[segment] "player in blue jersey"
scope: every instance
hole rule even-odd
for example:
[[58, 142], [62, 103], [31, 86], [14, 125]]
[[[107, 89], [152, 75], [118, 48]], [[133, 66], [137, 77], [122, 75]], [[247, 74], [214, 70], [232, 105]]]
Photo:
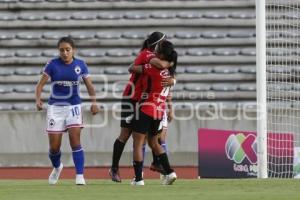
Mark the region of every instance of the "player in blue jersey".
[[42, 89], [49, 79], [51, 80], [51, 95], [48, 101], [47, 112], [47, 129], [49, 141], [49, 157], [53, 166], [53, 169], [48, 180], [50, 185], [56, 184], [63, 168], [60, 158], [61, 158], [61, 153], [60, 149], [62, 140], [62, 133], [67, 132], [69, 133], [69, 139], [72, 150], [72, 155], [76, 170], [76, 178], [75, 183], [78, 185], [85, 185], [86, 183], [83, 175], [84, 173], [84, 152], [80, 140], [81, 129], [83, 125], [81, 105], [81, 99], [79, 95], [79, 87], [80, 79], [82, 79], [86, 87], [92, 102], [91, 107], [91, 113], [96, 114], [99, 110], [99, 109], [96, 103], [96, 94], [85, 62], [74, 57], [75, 49], [75, 44], [73, 39], [69, 37], [63, 37], [58, 42], [59, 57], [51, 60], [46, 65], [40, 80], [37, 85], [35, 90], [36, 100], [36, 106], [38, 110], [43, 110], [43, 102], [41, 98]]

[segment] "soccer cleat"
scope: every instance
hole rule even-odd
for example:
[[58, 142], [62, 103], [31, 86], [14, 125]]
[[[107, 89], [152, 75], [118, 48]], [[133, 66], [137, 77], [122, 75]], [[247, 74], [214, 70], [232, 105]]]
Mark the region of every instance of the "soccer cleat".
[[173, 183], [177, 178], [177, 176], [175, 172], [173, 172], [167, 175], [165, 175], [165, 179], [163, 181], [162, 179], [162, 184], [165, 185], [172, 185]]
[[117, 182], [121, 182], [121, 179], [119, 174], [119, 170], [113, 169], [112, 168], [109, 170], [109, 174], [110, 176], [112, 181]]
[[159, 173], [164, 174], [164, 171], [161, 165], [160, 164], [156, 164], [152, 163], [150, 167], [151, 172], [152, 171], [159, 172]]
[[53, 168], [53, 169], [50, 175], [49, 176], [48, 181], [50, 185], [53, 185], [57, 183], [60, 176], [61, 172], [63, 168], [63, 164], [61, 162], [60, 165], [58, 168]]
[[131, 182], [131, 185], [140, 186], [144, 186], [145, 185], [144, 180], [137, 181], [136, 182], [134, 178]]
[[76, 185], [86, 185], [86, 184], [83, 174], [77, 174], [76, 176], [76, 180], [75, 181]]
[[167, 175], [161, 174], [160, 175], [160, 179], [161, 181], [165, 180]]

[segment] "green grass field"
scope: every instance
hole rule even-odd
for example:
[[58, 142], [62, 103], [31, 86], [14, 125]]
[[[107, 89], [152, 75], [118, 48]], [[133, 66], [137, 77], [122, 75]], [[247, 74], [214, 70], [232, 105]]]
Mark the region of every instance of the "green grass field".
[[61, 180], [56, 186], [49, 186], [46, 180], [0, 180], [0, 200], [89, 200], [96, 200], [100, 199], [107, 200], [113, 199], [128, 200], [135, 200], [139, 199], [148, 200], [166, 200], [170, 199], [175, 200], [194, 200], [198, 199], [203, 200], [287, 200], [300, 200], [300, 180], [290, 179], [281, 180], [271, 179], [264, 180], [252, 179], [202, 179], [200, 180], [178, 180], [171, 186], [161, 186], [159, 180], [145, 180], [146, 185], [138, 187], [129, 185], [130, 180], [124, 180], [120, 184], [111, 182], [110, 180], [87, 180], [89, 185], [83, 186], [75, 186], [73, 180]]

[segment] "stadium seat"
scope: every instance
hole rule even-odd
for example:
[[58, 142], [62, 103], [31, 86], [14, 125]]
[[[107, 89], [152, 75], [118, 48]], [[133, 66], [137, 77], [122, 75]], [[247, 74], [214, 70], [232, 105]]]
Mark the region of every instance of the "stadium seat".
[[5, 111], [12, 110], [13, 109], [13, 105], [12, 105], [8, 103], [0, 103], [0, 111]]
[[13, 57], [14, 56], [14, 52], [13, 51], [5, 50], [0, 50], [0, 58], [4, 58]]
[[103, 91], [109, 92], [112, 93], [118, 93], [123, 92], [123, 91], [125, 87], [125, 83], [123, 84], [117, 83], [117, 82], [113, 84], [108, 84], [104, 85]]
[[87, 49], [83, 50], [80, 50], [78, 53], [79, 56], [88, 57], [101, 57], [105, 56], [105, 51], [104, 51], [101, 49]]
[[211, 88], [216, 91], [236, 91], [238, 88], [237, 84], [229, 83], [214, 83], [216, 84], [212, 84]]
[[226, 35], [230, 38], [251, 38], [255, 36], [255, 33], [254, 32], [244, 31], [231, 31]]
[[1, 12], [0, 15], [0, 21], [12, 21], [16, 20], [18, 16], [13, 13], [11, 13]]
[[206, 12], [208, 13], [203, 13], [203, 18], [216, 19], [223, 19], [227, 18], [228, 14], [224, 12]]
[[13, 91], [19, 93], [34, 93], [35, 89], [35, 85], [24, 84], [22, 85], [17, 85], [13, 86]]
[[36, 111], [37, 109], [35, 104], [33, 103], [15, 103], [14, 105], [13, 103], [13, 108], [14, 110], [23, 111]]
[[0, 40], [10, 40], [15, 38], [15, 34], [10, 32], [0, 32]]
[[202, 38], [209, 39], [224, 38], [227, 36], [227, 33], [223, 32], [219, 32], [205, 31], [206, 32], [202, 32], [201, 35]]
[[98, 0], [72, 0], [72, 1], [81, 3], [81, 2], [85, 3], [83, 2], [94, 2]]
[[255, 56], [256, 54], [256, 49], [254, 48], [244, 48], [242, 49], [241, 49], [240, 53], [241, 55], [250, 56]]
[[127, 39], [137, 39], [142, 40], [146, 38], [146, 34], [143, 32], [124, 32], [121, 37]]
[[211, 73], [212, 71], [212, 67], [208, 66], [193, 66], [189, 67], [186, 67], [185, 70], [186, 73], [198, 74], [207, 73]]
[[187, 50], [186, 54], [192, 56], [205, 56], [212, 55], [212, 51], [211, 49], [203, 48], [195, 48]]
[[20, 32], [16, 34], [16, 38], [26, 40], [38, 40], [42, 38], [42, 33], [32, 31], [30, 32]]
[[59, 55], [59, 53], [57, 49], [49, 49], [47, 50], [43, 50], [42, 52], [42, 56], [53, 58], [51, 57], [58, 57]]
[[231, 18], [246, 19], [255, 19], [256, 15], [255, 16], [255, 12], [232, 12], [234, 13], [230, 13], [228, 16]]
[[171, 88], [171, 91], [183, 91], [184, 89], [184, 84], [179, 83], [175, 83], [177, 84]]
[[70, 36], [76, 40], [78, 39], [82, 40], [80, 39], [93, 39], [95, 37], [95, 33], [90, 31], [77, 31], [75, 32], [71, 32]]
[[216, 48], [218, 49], [214, 49], [213, 54], [219, 56], [234, 56], [238, 55], [240, 51], [239, 49], [229, 48]]
[[68, 34], [64, 32], [60, 32], [56, 31], [58, 32], [54, 32], [50, 31], [52, 32], [44, 32], [43, 34], [43, 38], [51, 40], [57, 40], [61, 38], [61, 37], [68, 36]]
[[174, 37], [181, 39], [193, 39], [198, 38], [200, 37], [200, 33], [194, 32], [178, 32], [174, 34]]
[[15, 54], [17, 57], [40, 57], [41, 55], [41, 51], [37, 50], [17, 50]]
[[104, 69], [104, 73], [107, 74], [129, 74], [128, 69], [127, 67], [108, 67]]
[[0, 94], [9, 93], [13, 92], [13, 88], [9, 85], [0, 85]]
[[187, 91], [207, 91], [211, 89], [211, 85], [210, 84], [198, 83], [186, 83], [188, 84], [184, 84], [184, 89]]
[[241, 85], [240, 83], [238, 89], [242, 91], [256, 91], [256, 84], [254, 83], [242, 83]]
[[107, 56], [114, 57], [127, 57], [132, 55], [132, 51], [131, 50], [121, 49], [111, 49], [107, 51], [106, 54]]
[[176, 14], [175, 16], [175, 13], [161, 12], [154, 12], [150, 14], [150, 17], [156, 19], [171, 19], [175, 18]]
[[98, 14], [97, 18], [107, 20], [117, 20], [122, 18], [122, 15], [119, 13], [106, 12], [102, 12]]
[[93, 66], [95, 67], [89, 67], [88, 69], [90, 74], [104, 74], [104, 69], [102, 67], [98, 66]]
[[48, 0], [46, 1], [53, 2], [61, 3], [65, 2], [69, 2], [69, 0]]
[[[43, 17], [47, 20], [62, 21], [69, 20], [71, 18], [71, 14], [63, 12], [47, 12], [49, 13], [45, 13], [45, 17]], [[54, 0], [50, 0], [52, 1]]]
[[124, 19], [147, 19], [149, 17], [148, 14], [147, 14], [143, 12], [127, 12], [129, 13], [125, 13], [123, 16]]
[[43, 15], [39, 14], [41, 13], [32, 12], [28, 12], [26, 13], [21, 13], [18, 17], [19, 20], [32, 21], [36, 21], [43, 20]]
[[22, 67], [20, 68], [16, 68], [15, 70], [15, 74], [18, 75], [40, 75], [43, 69], [41, 68], [43, 67]]
[[9, 76], [14, 74], [15, 69], [12, 67], [6, 68], [0, 67], [0, 76]]
[[97, 32], [96, 34], [96, 38], [103, 39], [120, 39], [121, 37], [121, 33], [117, 32]]
[[239, 66], [239, 71], [242, 73], [249, 73], [256, 74], [256, 66], [241, 66], [240, 68]]
[[[96, 20], [98, 15], [97, 13], [91, 12], [77, 12], [75, 14], [74, 12], [71, 16], [71, 19], [78, 20]], [[85, 0], [80, 0], [82, 1], [76, 1], [78, 2], [82, 2]]]
[[213, 72], [216, 73], [226, 74], [233, 73], [237, 73], [239, 72], [239, 68], [235, 66], [229, 66], [223, 65], [225, 66], [217, 66], [213, 67]]
[[19, 0], [20, 2], [29, 3], [36, 3], [43, 2], [46, 0]]
[[176, 69], [176, 73], [178, 74], [182, 74], [186, 72], [186, 67], [182, 66], [177, 66]]
[[198, 12], [194, 12], [188, 11], [190, 12], [180, 12], [176, 14], [177, 19], [178, 18], [185, 19], [198, 19], [202, 17], [202, 14]]

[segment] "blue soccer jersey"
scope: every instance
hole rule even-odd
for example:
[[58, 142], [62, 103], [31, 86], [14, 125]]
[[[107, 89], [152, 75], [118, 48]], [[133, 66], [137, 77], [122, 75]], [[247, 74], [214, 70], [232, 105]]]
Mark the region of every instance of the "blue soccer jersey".
[[89, 76], [87, 66], [85, 62], [79, 59], [74, 58], [72, 64], [66, 64], [59, 58], [55, 58], [46, 64], [44, 71], [45, 74], [51, 78], [51, 84], [52, 90], [51, 95], [48, 102], [49, 105], [73, 105], [80, 104], [81, 100], [79, 94], [79, 90], [80, 78]]

